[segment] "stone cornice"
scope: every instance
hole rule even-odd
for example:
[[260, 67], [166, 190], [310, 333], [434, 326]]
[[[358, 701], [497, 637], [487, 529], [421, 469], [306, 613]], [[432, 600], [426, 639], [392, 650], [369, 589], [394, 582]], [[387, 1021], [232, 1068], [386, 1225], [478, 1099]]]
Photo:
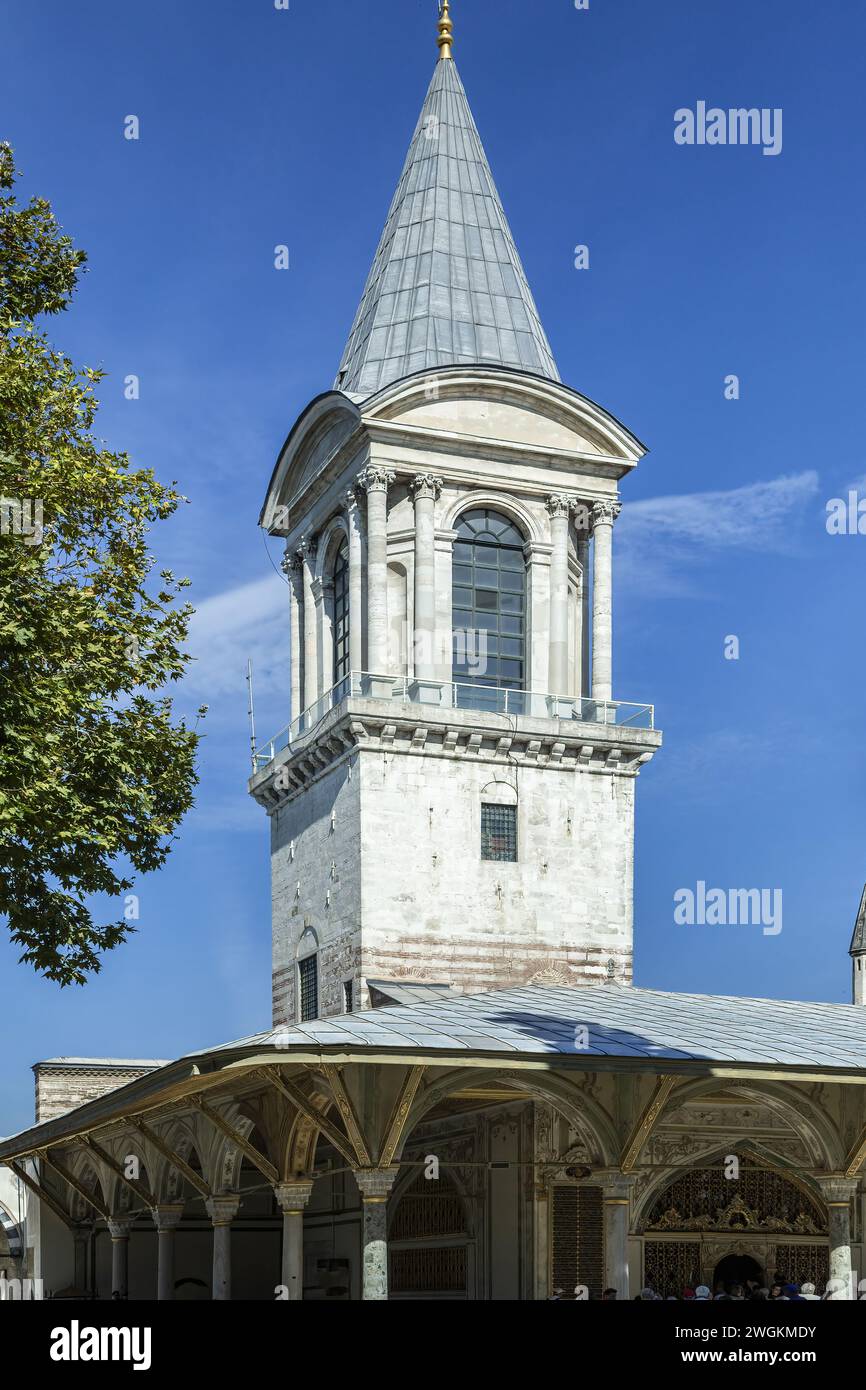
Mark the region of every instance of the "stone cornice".
[[411, 705], [397, 705], [381, 700], [359, 699], [346, 701], [323, 720], [317, 732], [297, 742], [249, 781], [250, 793], [271, 813], [297, 796], [347, 759], [369, 752], [401, 753], [410, 756], [481, 762], [490, 766], [521, 766], [634, 778], [662, 744], [661, 732], [629, 729], [590, 722], [481, 714], [477, 712]]

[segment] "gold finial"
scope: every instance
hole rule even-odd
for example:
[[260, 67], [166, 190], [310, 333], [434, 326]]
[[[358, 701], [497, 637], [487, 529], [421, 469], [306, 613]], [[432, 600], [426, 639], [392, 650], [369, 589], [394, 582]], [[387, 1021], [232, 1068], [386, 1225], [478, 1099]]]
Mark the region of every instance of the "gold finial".
[[453, 26], [450, 15], [449, 0], [441, 0], [437, 42], [440, 50], [440, 59], [452, 59]]

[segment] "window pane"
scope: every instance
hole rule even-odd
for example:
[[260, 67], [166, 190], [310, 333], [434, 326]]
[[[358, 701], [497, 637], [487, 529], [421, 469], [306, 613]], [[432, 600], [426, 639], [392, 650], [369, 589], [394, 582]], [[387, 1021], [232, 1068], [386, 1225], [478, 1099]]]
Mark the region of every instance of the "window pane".
[[507, 591], [523, 593], [524, 585], [524, 575], [522, 572], [510, 571], [504, 570], [501, 575], [501, 587]]
[[[455, 632], [478, 634], [476, 649], [488, 658], [483, 676], [468, 662], [468, 650], [464, 636], [455, 643], [455, 672], [463, 681], [468, 671], [470, 683], [494, 688], [501, 685], [521, 690], [525, 676], [524, 631], [526, 573], [523, 551], [523, 538], [510, 520], [494, 511], [478, 509], [459, 518], [457, 529], [461, 539], [454, 549], [453, 582], [453, 625]], [[486, 696], [487, 707], [496, 708], [497, 696]], [[503, 633], [510, 639], [505, 653], [499, 639]]]
[[489, 804], [481, 804], [481, 858], [487, 860], [513, 862], [517, 861], [517, 808], [513, 806], [504, 806]]
[[300, 1021], [307, 1021], [315, 1019], [318, 1014], [318, 999], [317, 954], [313, 954], [299, 962], [300, 1002]]

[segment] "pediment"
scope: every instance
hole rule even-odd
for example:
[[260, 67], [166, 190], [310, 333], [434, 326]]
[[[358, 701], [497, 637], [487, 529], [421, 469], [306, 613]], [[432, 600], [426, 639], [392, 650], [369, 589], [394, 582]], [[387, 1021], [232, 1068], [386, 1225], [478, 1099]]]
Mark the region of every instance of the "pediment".
[[438, 433], [563, 453], [635, 464], [646, 453], [645, 447], [623, 425], [601, 407], [563, 385], [520, 373], [488, 368], [453, 368], [443, 371], [418, 374], [383, 390], [362, 405], [365, 423], [382, 422]]

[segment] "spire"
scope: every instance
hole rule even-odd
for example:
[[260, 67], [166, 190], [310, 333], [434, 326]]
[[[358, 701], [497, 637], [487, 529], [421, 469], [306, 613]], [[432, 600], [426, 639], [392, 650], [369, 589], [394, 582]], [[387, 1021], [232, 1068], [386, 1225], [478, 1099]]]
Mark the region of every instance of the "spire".
[[866, 887], [864, 887], [863, 895], [855, 925], [849, 952], [853, 956], [866, 953]]
[[442, 0], [440, 7], [440, 18], [438, 28], [438, 37], [437, 41], [440, 51], [440, 59], [453, 59], [452, 46], [453, 26], [450, 16], [449, 0]]
[[335, 388], [364, 397], [414, 372], [463, 363], [513, 367], [557, 381], [559, 377], [451, 51], [451, 21], [447, 3], [440, 12], [439, 39], [440, 55], [342, 360]]

